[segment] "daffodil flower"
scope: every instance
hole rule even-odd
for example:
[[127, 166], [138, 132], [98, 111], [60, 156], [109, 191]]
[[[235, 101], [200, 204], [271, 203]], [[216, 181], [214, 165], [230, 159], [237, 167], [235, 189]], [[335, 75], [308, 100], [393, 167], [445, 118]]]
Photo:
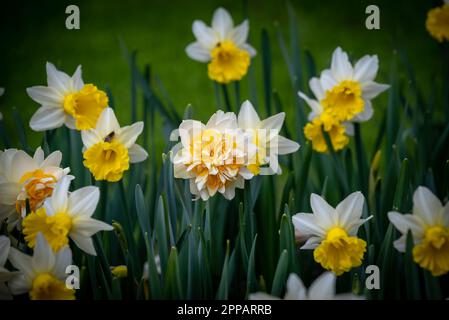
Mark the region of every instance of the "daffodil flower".
[[303, 129], [305, 138], [312, 142], [312, 148], [316, 151], [322, 153], [326, 153], [329, 151], [328, 147], [323, 131], [326, 132], [329, 137], [333, 149], [336, 151], [342, 150], [349, 142], [348, 132], [351, 133], [353, 132], [348, 129], [353, 127], [349, 124], [344, 124], [340, 122], [336, 121], [332, 121], [328, 119], [324, 120], [324, 113], [323, 116], [314, 119], [306, 124]]
[[31, 300], [75, 300], [75, 290], [67, 288], [65, 281], [67, 277], [66, 270], [67, 266], [72, 265], [72, 253], [68, 245], [55, 254], [41, 233], [36, 236], [36, 245], [32, 256], [27, 255], [14, 248], [10, 248], [9, 260], [14, 267], [18, 269], [21, 274], [14, 277], [7, 283], [13, 295], [20, 295], [28, 292]]
[[121, 180], [124, 172], [128, 170], [130, 163], [137, 163], [145, 160], [148, 156], [147, 152], [140, 146], [135, 143], [138, 137], [142, 133], [144, 125], [143, 122], [137, 122], [129, 126], [121, 127], [120, 126], [112, 108], [106, 108], [100, 116], [94, 129], [83, 131], [81, 133], [84, 146], [83, 152], [84, 164], [90, 171], [96, 180], [106, 180], [111, 182], [115, 182]]
[[377, 74], [379, 61], [377, 55], [370, 56], [366, 55], [356, 62], [353, 67], [346, 53], [339, 46], [333, 53], [332, 57], [331, 68], [323, 71], [319, 78], [312, 78], [309, 83], [310, 88], [316, 99], [310, 99], [303, 93], [299, 91], [299, 95], [313, 109], [309, 115], [309, 121], [324, 113], [328, 114], [327, 118], [333, 121], [342, 122], [346, 121], [361, 122], [367, 121], [373, 116], [373, 110], [371, 100], [381, 93], [389, 88], [389, 85], [376, 83], [374, 80]]
[[336, 208], [331, 207], [323, 198], [315, 194], [311, 195], [310, 201], [313, 214], [303, 213], [299, 213], [293, 216], [292, 220], [297, 233], [303, 236], [307, 236], [308, 239], [301, 249], [313, 249], [314, 259], [324, 268], [332, 271], [338, 276], [354, 267], [360, 266], [366, 249], [366, 242], [356, 236], [360, 226], [372, 217], [372, 215], [366, 219], [361, 219], [364, 202], [364, 198], [361, 192], [354, 192], [338, 204]]
[[281, 129], [285, 118], [285, 113], [282, 112], [261, 121], [258, 115], [251, 103], [247, 100], [242, 105], [238, 117], [238, 126], [252, 136], [254, 145], [258, 148], [254, 158], [248, 166], [248, 169], [255, 175], [259, 174], [261, 169], [260, 167], [266, 164], [269, 164], [272, 172], [276, 173], [280, 173], [281, 171], [277, 161], [278, 155], [283, 155], [295, 152], [299, 149], [299, 144], [282, 136], [278, 135]]
[[223, 83], [239, 80], [246, 74], [249, 66], [251, 57], [255, 56], [256, 52], [254, 48], [246, 43], [249, 30], [249, 22], [246, 20], [235, 28], [232, 18], [228, 12], [224, 8], [219, 8], [214, 12], [211, 27], [209, 27], [202, 21], [196, 20], [191, 27], [197, 41], [187, 46], [186, 51], [187, 55], [194, 60], [208, 64], [208, 72], [209, 78], [218, 82]]
[[[324, 272], [314, 281], [307, 290], [301, 279], [295, 274], [291, 273], [287, 279], [286, 292], [283, 300], [358, 300], [362, 298], [352, 294], [336, 294], [336, 277], [334, 273], [330, 272]], [[249, 300], [277, 300], [278, 298], [263, 292], [257, 292], [249, 295]]]
[[432, 9], [428, 12], [426, 23], [426, 27], [431, 36], [438, 40], [440, 42], [449, 41], [449, 0], [445, 0], [443, 5], [441, 7], [437, 7]]
[[401, 214], [397, 212], [389, 212], [388, 215], [389, 220], [402, 235], [399, 239], [394, 242], [394, 247], [401, 252], [405, 252], [406, 248], [406, 239], [409, 229], [412, 234], [414, 245], [412, 253], [414, 261], [423, 268], [430, 271], [435, 276], [439, 276], [445, 274], [449, 271], [449, 203], [443, 206], [440, 200], [426, 187], [418, 187], [413, 196], [413, 210], [412, 214]]
[[8, 288], [6, 285], [6, 282], [13, 278], [18, 273], [8, 271], [4, 266], [7, 260], [10, 248], [10, 241], [8, 237], [4, 236], [0, 236], [0, 300], [6, 300], [13, 299]]
[[43, 150], [39, 147], [35, 152], [33, 157], [29, 156], [26, 152], [15, 149], [8, 149], [4, 151], [0, 151], [0, 220], [8, 218], [8, 222], [12, 224], [18, 221], [26, 215], [26, 202], [28, 202], [30, 210], [34, 211], [41, 207], [44, 202], [52, 193], [55, 185], [60, 179], [68, 174], [70, 170], [69, 168], [62, 169], [60, 167], [62, 156], [61, 152], [55, 151], [45, 158]]
[[244, 188], [244, 179], [251, 179], [254, 175], [246, 168], [248, 159], [253, 159], [257, 148], [238, 126], [235, 114], [231, 112], [225, 113], [219, 109], [209, 120], [206, 125], [196, 120], [184, 120], [179, 127], [182, 148], [176, 151], [173, 161], [175, 178], [190, 179], [190, 192], [205, 201], [210, 197], [214, 196], [217, 192], [222, 194], [228, 200], [233, 199], [235, 195], [235, 188]]
[[91, 218], [97, 206], [100, 194], [98, 187], [91, 186], [85, 187], [69, 193], [69, 189], [72, 177], [63, 177], [57, 184], [51, 197], [45, 201], [44, 206], [26, 216], [22, 223], [23, 227], [23, 233], [29, 247], [33, 248], [35, 247], [38, 234], [42, 234], [53, 250], [56, 252], [67, 245], [70, 237], [80, 249], [91, 255], [97, 255], [95, 250], [91, 236], [100, 231], [111, 231], [113, 227], [101, 221]]
[[46, 66], [47, 76], [47, 86], [36, 86], [27, 88], [28, 95], [41, 106], [32, 117], [30, 121], [30, 127], [35, 131], [44, 131], [60, 127], [65, 124], [69, 129], [86, 130], [94, 127], [100, 114], [108, 106], [108, 98], [105, 92], [102, 91], [92, 84], [84, 84], [81, 74], [81, 66], [78, 67], [72, 77], [63, 72], [57, 70], [53, 64], [47, 62]]

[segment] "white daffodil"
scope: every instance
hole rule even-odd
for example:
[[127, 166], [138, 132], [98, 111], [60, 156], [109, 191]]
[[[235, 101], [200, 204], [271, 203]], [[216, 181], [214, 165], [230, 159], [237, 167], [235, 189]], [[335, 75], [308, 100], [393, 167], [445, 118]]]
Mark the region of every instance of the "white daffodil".
[[310, 99], [303, 93], [299, 91], [299, 95], [311, 107], [312, 111], [309, 115], [309, 121], [324, 113], [337, 122], [349, 121], [362, 122], [369, 120], [373, 114], [373, 110], [371, 100], [381, 93], [389, 88], [389, 85], [376, 83], [374, 80], [378, 71], [378, 59], [377, 55], [370, 56], [366, 55], [356, 62], [353, 67], [346, 53], [339, 46], [333, 53], [332, 57], [331, 68], [323, 71], [319, 78], [312, 78], [309, 83], [310, 87], [316, 99]]
[[394, 247], [401, 252], [405, 252], [406, 248], [406, 239], [409, 229], [412, 234], [414, 245], [412, 253], [414, 261], [423, 268], [428, 270], [435, 276], [443, 275], [449, 271], [449, 202], [444, 207], [440, 201], [427, 187], [418, 187], [413, 196], [413, 210], [412, 214], [403, 214], [396, 212], [389, 212], [388, 217], [391, 223], [401, 232], [402, 236], [394, 242]]
[[282, 112], [261, 121], [258, 115], [251, 103], [247, 100], [242, 105], [238, 117], [238, 125], [239, 127], [252, 135], [253, 141], [257, 148], [257, 152], [254, 158], [248, 168], [255, 175], [260, 173], [260, 167], [266, 164], [269, 164], [272, 173], [280, 173], [280, 167], [278, 166], [277, 157], [279, 155], [283, 155], [295, 152], [299, 149], [299, 144], [282, 136], [278, 135], [281, 129], [285, 118], [285, 113]]
[[359, 192], [354, 192], [344, 199], [335, 209], [328, 204], [323, 198], [315, 194], [311, 195], [310, 202], [313, 214], [303, 213], [299, 213], [293, 216], [292, 220], [298, 234], [302, 236], [307, 236], [308, 239], [301, 249], [314, 249], [314, 257], [315, 261], [321, 264], [323, 268], [333, 271], [337, 275], [339, 275], [361, 265], [363, 256], [366, 249], [366, 242], [356, 236], [360, 226], [372, 217], [372, 215], [366, 219], [361, 219], [364, 202], [364, 196]]
[[8, 300], [12, 298], [12, 297], [8, 288], [5, 283], [13, 277], [18, 273], [11, 272], [4, 268], [5, 264], [7, 260], [10, 248], [10, 241], [8, 237], [4, 236], [0, 236], [0, 300]]
[[205, 201], [219, 192], [228, 200], [233, 199], [235, 195], [235, 188], [244, 188], [244, 179], [250, 179], [254, 175], [246, 168], [248, 159], [253, 159], [257, 147], [251, 142], [252, 138], [244, 133], [237, 125], [236, 115], [231, 112], [225, 113], [219, 109], [209, 120], [206, 125], [196, 120], [184, 120], [179, 127], [179, 132], [181, 139], [181, 149], [174, 152], [174, 178], [190, 179], [190, 192]]
[[[324, 272], [312, 283], [308, 290], [307, 290], [302, 281], [295, 273], [291, 273], [287, 279], [286, 292], [283, 300], [351, 300], [364, 299], [350, 293], [346, 294], [336, 294], [336, 276], [331, 272]], [[258, 292], [249, 295], [249, 300], [277, 300], [278, 298], [263, 292]]]
[[36, 236], [36, 244], [32, 258], [14, 248], [10, 248], [9, 260], [13, 266], [19, 270], [21, 274], [14, 277], [7, 283], [13, 295], [20, 295], [28, 292], [31, 300], [75, 300], [75, 291], [67, 287], [65, 282], [67, 277], [66, 270], [67, 266], [72, 265], [72, 253], [68, 245], [55, 254], [41, 233]]
[[78, 247], [87, 253], [93, 255], [97, 255], [95, 250], [91, 236], [100, 231], [111, 231], [113, 227], [101, 221], [91, 218], [97, 206], [100, 194], [98, 187], [91, 186], [85, 187], [69, 193], [69, 189], [72, 177], [65, 176], [57, 184], [51, 197], [46, 200], [43, 207], [26, 216], [22, 223], [23, 227], [23, 233], [29, 247], [34, 248], [36, 243], [37, 235], [41, 233], [54, 251], [56, 252], [67, 245], [70, 237]]
[[207, 26], [203, 21], [195, 20], [192, 26], [192, 31], [196, 38], [196, 42], [189, 44], [186, 49], [186, 52], [189, 57], [200, 62], [208, 63], [208, 74], [211, 79], [221, 83], [239, 80], [246, 74], [250, 63], [250, 58], [256, 55], [256, 51], [253, 47], [246, 43], [248, 36], [249, 28], [249, 24], [247, 20], [235, 27], [232, 18], [228, 12], [224, 8], [219, 8], [214, 11], [211, 27]]
[[47, 76], [47, 86], [36, 86], [27, 88], [28, 95], [41, 106], [32, 117], [30, 121], [30, 127], [36, 131], [43, 131], [58, 128], [65, 124], [68, 128], [72, 129], [83, 130], [94, 128], [100, 113], [108, 106], [108, 98], [105, 92], [102, 91], [92, 84], [84, 84], [81, 74], [81, 66], [78, 67], [72, 77], [63, 72], [57, 70], [53, 64], [47, 62], [46, 66]]
[[60, 167], [62, 156], [61, 152], [55, 151], [45, 158], [43, 150], [39, 147], [32, 158], [26, 152], [14, 149], [8, 149], [4, 151], [0, 151], [0, 220], [8, 219], [8, 223], [13, 223], [26, 216], [26, 202], [28, 202], [31, 211], [35, 211], [43, 204], [44, 200], [52, 194], [54, 186], [61, 178], [69, 173], [69, 168], [62, 169]]
[[95, 128], [93, 129], [81, 132], [84, 147], [83, 152], [84, 160], [84, 164], [91, 172], [96, 180], [106, 180], [112, 182], [119, 181], [122, 177], [124, 172], [129, 169], [129, 163], [137, 163], [145, 160], [148, 156], [147, 152], [140, 146], [135, 143], [138, 137], [143, 132], [144, 123], [141, 121], [121, 128], [112, 108], [106, 108], [102, 113], [99, 118]]

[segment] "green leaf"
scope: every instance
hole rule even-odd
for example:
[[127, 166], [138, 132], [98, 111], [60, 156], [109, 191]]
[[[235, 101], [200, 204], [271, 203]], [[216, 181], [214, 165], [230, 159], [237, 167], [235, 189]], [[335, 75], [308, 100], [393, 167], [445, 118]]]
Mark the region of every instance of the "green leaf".
[[230, 278], [228, 272], [228, 265], [230, 250], [230, 242], [228, 239], [226, 247], [226, 254], [224, 262], [220, 281], [217, 293], [217, 299], [219, 300], [223, 300], [228, 299], [229, 294]]
[[280, 256], [276, 269], [272, 286], [271, 294], [274, 296], [280, 297], [281, 294], [285, 284], [287, 278], [288, 264], [288, 254], [287, 250], [283, 250]]
[[183, 299], [183, 292], [181, 278], [179, 269], [178, 252], [176, 248], [172, 246], [169, 256], [167, 270], [164, 283], [164, 296], [168, 298], [177, 299]]
[[256, 289], [257, 279], [256, 280], [255, 267], [255, 251], [257, 239], [257, 233], [254, 238], [250, 253], [248, 260], [247, 282], [246, 295], [247, 296]]
[[407, 298], [416, 300], [421, 299], [419, 280], [418, 271], [417, 267], [413, 259], [413, 253], [412, 253], [414, 245], [413, 238], [411, 231], [409, 230], [407, 234], [406, 245], [406, 250], [404, 258], [405, 266], [405, 277], [406, 281], [405, 282], [407, 294]]

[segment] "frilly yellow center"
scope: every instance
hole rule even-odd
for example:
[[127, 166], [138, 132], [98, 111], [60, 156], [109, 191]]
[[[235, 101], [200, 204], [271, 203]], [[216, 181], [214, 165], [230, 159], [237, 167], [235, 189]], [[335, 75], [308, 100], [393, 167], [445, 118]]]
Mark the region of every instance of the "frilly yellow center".
[[[52, 195], [54, 184], [58, 181], [53, 175], [46, 173], [41, 169], [38, 169], [33, 171], [25, 173], [21, 178], [19, 182], [23, 184], [25, 193], [28, 200], [31, 211], [35, 211], [40, 206], [41, 206], [44, 200]], [[25, 205], [25, 199], [18, 199], [16, 203], [16, 209], [18, 213], [21, 213]]]
[[434, 226], [426, 229], [423, 240], [413, 248], [413, 257], [415, 262], [419, 264], [423, 268], [429, 270], [433, 276], [439, 276], [449, 272], [449, 228], [438, 226]]
[[34, 279], [32, 283], [32, 287], [29, 294], [31, 300], [75, 300], [75, 290], [67, 288], [65, 283], [49, 273], [41, 273]]
[[220, 83], [228, 83], [232, 81], [237, 81], [246, 75], [250, 62], [250, 54], [245, 50], [239, 49], [232, 41], [224, 41], [217, 44], [215, 48], [211, 52], [211, 61], [208, 65], [208, 74], [209, 78]]
[[330, 90], [326, 90], [325, 98], [321, 102], [324, 109], [335, 121], [346, 121], [351, 120], [355, 116], [364, 110], [364, 102], [361, 95], [362, 91], [359, 83], [351, 80], [344, 80]]
[[338, 122], [330, 121], [326, 114], [322, 114], [321, 117], [316, 118], [310, 122], [305, 125], [304, 130], [304, 134], [307, 139], [312, 142], [312, 147], [315, 151], [323, 153], [328, 152], [328, 147], [323, 132], [323, 128], [329, 136], [334, 151], [338, 151], [342, 149], [349, 143], [349, 139], [346, 133], [346, 129], [344, 125]]

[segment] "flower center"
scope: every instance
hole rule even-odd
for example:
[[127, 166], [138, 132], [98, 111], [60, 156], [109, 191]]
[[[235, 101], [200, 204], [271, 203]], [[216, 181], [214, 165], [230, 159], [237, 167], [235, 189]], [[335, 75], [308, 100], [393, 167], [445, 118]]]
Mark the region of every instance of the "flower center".
[[41, 273], [34, 279], [32, 283], [32, 287], [29, 293], [31, 300], [75, 300], [75, 290], [67, 288], [65, 283], [49, 273]]
[[37, 234], [40, 232], [45, 237], [49, 244], [55, 252], [59, 251], [60, 249], [68, 244], [68, 236], [72, 227], [72, 217], [66, 212], [57, 213], [53, 215], [47, 215], [45, 208], [42, 207], [36, 211], [31, 213], [25, 217], [22, 223], [24, 235], [29, 247], [34, 248]]
[[345, 272], [349, 271], [350, 269], [361, 265], [363, 256], [366, 249], [366, 242], [363, 240], [356, 237], [350, 237], [345, 230], [339, 227], [334, 227], [328, 231], [326, 237], [314, 251], [314, 255], [315, 261], [321, 264], [323, 268], [333, 271], [336, 275], [340, 275]]
[[440, 42], [444, 40], [449, 41], [449, 4], [445, 3], [442, 7], [438, 7], [433, 9], [429, 11], [427, 20], [426, 21], [426, 27], [430, 34]]
[[129, 158], [128, 149], [122, 144], [112, 138], [110, 138], [96, 144], [91, 147], [84, 152], [84, 164], [91, 172], [94, 176], [96, 180], [106, 180], [112, 182], [118, 181], [122, 178], [124, 171], [129, 170]]
[[108, 98], [105, 92], [101, 91], [95, 86], [91, 84], [86, 84], [80, 91], [66, 95], [64, 98], [63, 104], [65, 112], [72, 116], [75, 120], [75, 125], [78, 130], [86, 130], [95, 128], [97, 120], [101, 113], [108, 105]]
[[432, 275], [437, 276], [447, 273], [449, 270], [449, 228], [440, 226], [433, 226], [426, 229], [422, 242], [413, 248], [413, 253], [414, 261], [420, 265], [423, 268], [431, 271]]
[[248, 52], [239, 48], [231, 41], [227, 41], [219, 42], [211, 52], [211, 61], [208, 65], [208, 74], [211, 79], [221, 83], [227, 83], [239, 80], [246, 74], [250, 63], [250, 56]]
[[304, 134], [306, 138], [312, 142], [312, 146], [315, 151], [320, 152], [328, 152], [328, 147], [323, 133], [323, 129], [327, 132], [334, 150], [337, 151], [342, 149], [349, 143], [349, 139], [345, 132], [345, 127], [341, 124], [332, 120], [327, 114], [322, 114], [320, 118], [316, 118], [310, 122], [305, 125], [304, 130]]
[[326, 112], [328, 112], [337, 121], [347, 121], [352, 119], [356, 115], [364, 110], [364, 102], [361, 96], [362, 91], [359, 83], [351, 80], [344, 80], [330, 90], [326, 91], [325, 98], [321, 102]]
[[19, 214], [25, 209], [26, 201], [28, 198], [30, 209], [31, 211], [35, 211], [38, 207], [42, 205], [43, 201], [48, 197], [52, 195], [53, 189], [55, 184], [57, 180], [53, 175], [45, 173], [42, 169], [38, 169], [24, 174], [19, 181], [23, 186], [22, 192], [20, 193], [16, 202], [16, 209]]

